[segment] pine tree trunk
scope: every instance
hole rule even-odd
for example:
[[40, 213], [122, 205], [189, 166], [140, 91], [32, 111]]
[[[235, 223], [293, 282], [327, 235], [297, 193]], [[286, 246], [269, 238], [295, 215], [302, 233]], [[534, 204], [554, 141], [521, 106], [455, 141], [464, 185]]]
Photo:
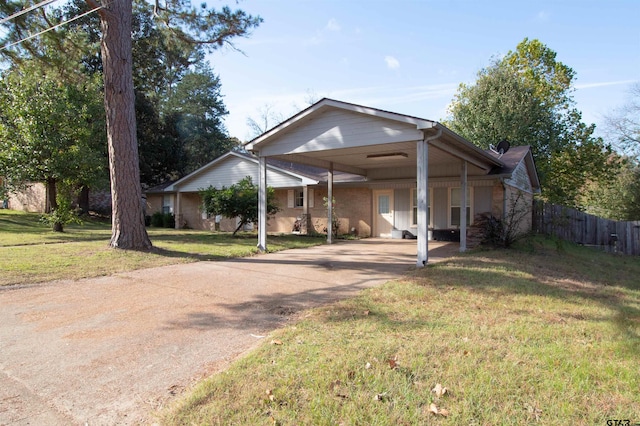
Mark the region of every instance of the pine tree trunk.
[[131, 38], [132, 0], [102, 0], [103, 9], [100, 10], [102, 33], [101, 45], [104, 79], [105, 104], [112, 202], [112, 234], [110, 246], [115, 248], [145, 250], [152, 247], [144, 225], [140, 179], [138, 148], [136, 136], [135, 103], [132, 73], [132, 43]]

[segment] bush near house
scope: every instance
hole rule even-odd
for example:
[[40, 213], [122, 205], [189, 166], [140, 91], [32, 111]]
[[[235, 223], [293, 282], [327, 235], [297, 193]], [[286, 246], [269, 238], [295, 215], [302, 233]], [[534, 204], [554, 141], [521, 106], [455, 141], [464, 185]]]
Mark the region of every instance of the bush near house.
[[171, 228], [175, 228], [175, 217], [172, 213], [168, 213], [156, 212], [150, 218], [150, 226], [155, 227]]

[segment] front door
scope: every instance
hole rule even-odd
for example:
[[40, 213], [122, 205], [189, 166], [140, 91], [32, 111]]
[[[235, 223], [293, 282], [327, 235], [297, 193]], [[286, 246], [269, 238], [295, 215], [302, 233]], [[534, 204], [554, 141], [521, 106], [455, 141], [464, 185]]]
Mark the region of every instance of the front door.
[[393, 207], [394, 203], [393, 196], [393, 190], [378, 190], [374, 192], [374, 204], [375, 230], [374, 235], [377, 237], [391, 238], [394, 220], [394, 212]]

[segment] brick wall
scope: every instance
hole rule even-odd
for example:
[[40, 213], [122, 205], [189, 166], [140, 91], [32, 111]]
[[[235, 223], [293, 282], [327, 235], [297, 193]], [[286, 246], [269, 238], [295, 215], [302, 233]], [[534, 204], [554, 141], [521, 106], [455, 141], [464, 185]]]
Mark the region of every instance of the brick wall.
[[44, 213], [46, 204], [46, 188], [44, 184], [40, 183], [34, 183], [29, 185], [21, 192], [8, 194], [8, 208], [14, 210], [30, 212]]
[[[361, 188], [334, 188], [333, 194], [335, 201], [335, 210], [340, 222], [339, 234], [345, 234], [353, 232], [357, 235], [367, 237], [371, 235], [372, 198], [370, 189]], [[295, 221], [303, 216], [303, 208], [287, 208], [287, 190], [275, 190], [276, 201], [282, 210], [276, 216], [269, 220], [268, 227], [268, 232], [292, 232]], [[314, 200], [314, 207], [309, 209], [309, 224], [315, 232], [324, 233], [327, 226], [327, 211], [323, 201], [327, 196], [327, 188], [314, 188], [313, 192]]]

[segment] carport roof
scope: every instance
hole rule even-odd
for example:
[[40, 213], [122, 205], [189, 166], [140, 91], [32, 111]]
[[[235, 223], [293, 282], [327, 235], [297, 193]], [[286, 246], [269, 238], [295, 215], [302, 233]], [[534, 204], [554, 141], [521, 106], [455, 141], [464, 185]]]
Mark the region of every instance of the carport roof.
[[434, 121], [331, 99], [325, 98], [247, 143], [246, 148], [262, 156], [324, 168], [332, 167], [336, 170], [367, 176], [373, 170], [411, 168], [416, 168], [417, 142], [438, 134], [438, 139], [430, 141], [429, 161], [430, 165], [459, 164], [459, 160], [465, 160], [475, 169], [469, 173], [485, 174], [495, 167], [505, 167], [504, 163], [498, 158], [479, 148], [439, 123]]

